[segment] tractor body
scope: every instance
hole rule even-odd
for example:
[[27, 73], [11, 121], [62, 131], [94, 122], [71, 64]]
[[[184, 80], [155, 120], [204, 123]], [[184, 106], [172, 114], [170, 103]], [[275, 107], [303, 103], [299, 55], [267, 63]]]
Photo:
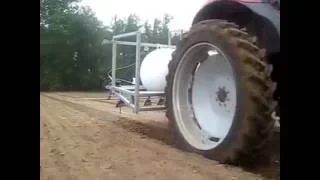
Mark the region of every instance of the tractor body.
[[229, 21], [234, 22], [239, 25], [247, 28], [249, 32], [251, 32], [255, 34], [259, 40], [259, 43], [265, 48], [268, 54], [280, 53], [280, 0], [208, 0], [207, 2], [196, 15], [193, 21], [193, 25], [197, 23], [204, 20], [215, 19], [221, 19]]
[[280, 93], [280, 72], [279, 68], [280, 52], [280, 0], [209, 0], [195, 16], [190, 30], [183, 35], [174, 52], [168, 66], [167, 85], [165, 89], [166, 98], [167, 116], [169, 120], [169, 126], [173, 133], [173, 139], [177, 147], [181, 149], [201, 154], [209, 158], [217, 160], [223, 163], [250, 165], [270, 160], [269, 146], [274, 133], [274, 125], [280, 126], [279, 113]]

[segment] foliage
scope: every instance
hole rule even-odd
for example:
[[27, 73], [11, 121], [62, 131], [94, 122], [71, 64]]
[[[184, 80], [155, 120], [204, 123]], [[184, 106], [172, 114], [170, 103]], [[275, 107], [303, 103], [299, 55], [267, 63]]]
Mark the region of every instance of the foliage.
[[[146, 42], [167, 44], [168, 24], [173, 17], [165, 15], [163, 20], [155, 19], [152, 25], [147, 22], [141, 23], [139, 17], [133, 14], [124, 19], [121, 19], [115, 16], [110, 27], [105, 26], [96, 18], [94, 13], [87, 7], [81, 7], [77, 6], [78, 0], [40, 0], [40, 90], [48, 91], [86, 90], [100, 90], [107, 76], [106, 75], [111, 68], [111, 60], [112, 56], [111, 45], [102, 43], [104, 39], [111, 39], [113, 35], [128, 32], [135, 31], [141, 28], [145, 29], [142, 40]], [[117, 53], [117, 67], [128, 65], [133, 63], [135, 59], [135, 46], [118, 46]], [[129, 80], [134, 76], [134, 66], [124, 71], [120, 71], [117, 75], [121, 78]], [[131, 37], [122, 39], [128, 41], [135, 41], [134, 37]]]

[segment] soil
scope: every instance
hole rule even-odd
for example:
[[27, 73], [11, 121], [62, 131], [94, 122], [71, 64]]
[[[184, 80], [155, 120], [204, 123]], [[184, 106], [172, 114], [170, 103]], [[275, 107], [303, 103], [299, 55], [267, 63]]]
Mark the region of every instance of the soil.
[[215, 161], [207, 159], [199, 155], [191, 153], [187, 153], [174, 148], [171, 142], [164, 111], [159, 111], [141, 112], [138, 114], [134, 114], [131, 109], [124, 107], [120, 109], [115, 107], [117, 99], [106, 100], [106, 95], [102, 93], [89, 93], [74, 92], [70, 93], [40, 93], [40, 180], [131, 180], [135, 179], [140, 180], [176, 180], [180, 179], [187, 180], [192, 180], [196, 179], [203, 180], [256, 180], [273, 178], [275, 177], [277, 165], [258, 168], [249, 172], [240, 168], [227, 165], [222, 165]]

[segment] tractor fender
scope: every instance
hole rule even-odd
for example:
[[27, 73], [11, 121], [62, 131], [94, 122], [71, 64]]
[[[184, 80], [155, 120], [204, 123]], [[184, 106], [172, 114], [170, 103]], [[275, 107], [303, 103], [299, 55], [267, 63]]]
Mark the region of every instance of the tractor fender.
[[[258, 37], [259, 40], [262, 41], [263, 45], [267, 50], [267, 54], [271, 54], [280, 52], [280, 11], [278, 10], [265, 0], [209, 0], [198, 12], [193, 20], [192, 24], [195, 24], [201, 21], [211, 19], [223, 19], [227, 20], [232, 21], [241, 25], [247, 25], [247, 23], [254, 23], [253, 28]], [[238, 14], [234, 14], [236, 11]]]

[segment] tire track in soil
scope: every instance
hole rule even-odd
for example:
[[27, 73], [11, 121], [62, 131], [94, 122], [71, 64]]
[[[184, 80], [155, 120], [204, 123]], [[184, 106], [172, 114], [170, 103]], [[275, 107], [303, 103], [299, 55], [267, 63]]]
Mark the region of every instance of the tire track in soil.
[[[168, 128], [166, 128], [159, 126], [159, 123], [153, 122], [140, 122], [123, 117], [120, 117], [104, 111], [89, 107], [85, 105], [80, 104], [48, 95], [42, 95], [54, 100], [55, 100], [72, 107], [82, 112], [86, 112], [90, 116], [97, 117], [98, 120], [108, 121], [115, 125], [133, 133], [139, 134], [141, 138], [150, 138], [155, 140], [161, 143], [166, 145], [173, 146], [170, 134]], [[246, 171], [261, 175], [267, 178], [274, 178], [277, 173], [277, 169], [279, 169], [278, 165], [264, 165], [266, 166], [261, 166], [254, 169], [245, 169]], [[74, 96], [62, 95], [66, 97], [76, 98], [75, 97], [79, 98], [81, 96]], [[100, 102], [103, 103], [112, 103], [108, 102]], [[114, 119], [111, 122], [110, 119]], [[112, 118], [109, 117], [112, 116]], [[93, 100], [96, 101], [98, 100]]]
[[71, 106], [76, 109], [80, 111], [88, 113], [89, 116], [93, 116], [98, 118], [98, 120], [102, 120], [107, 121], [104, 119], [108, 119], [108, 121], [110, 121], [109, 119], [114, 119], [111, 122], [119, 127], [126, 129], [128, 131], [135, 133], [140, 134], [142, 138], [148, 137], [149, 138], [157, 140], [164, 144], [169, 145], [173, 145], [169, 131], [169, 130], [170, 129], [159, 126], [160, 123], [152, 122], [144, 123], [133, 120], [128, 119], [128, 118], [116, 116], [106, 112], [89, 107], [83, 105], [60, 99], [55, 97], [44, 95], [45, 96], [51, 99], [53, 99], [69, 106]]

